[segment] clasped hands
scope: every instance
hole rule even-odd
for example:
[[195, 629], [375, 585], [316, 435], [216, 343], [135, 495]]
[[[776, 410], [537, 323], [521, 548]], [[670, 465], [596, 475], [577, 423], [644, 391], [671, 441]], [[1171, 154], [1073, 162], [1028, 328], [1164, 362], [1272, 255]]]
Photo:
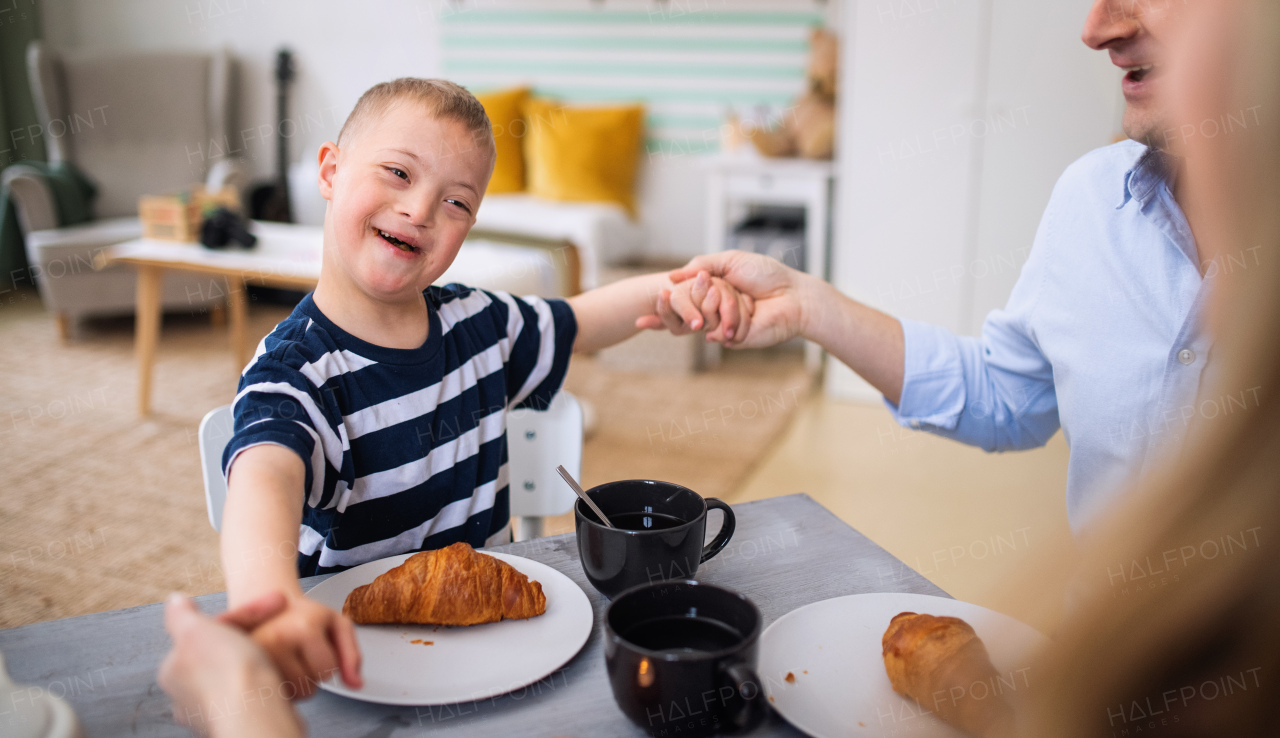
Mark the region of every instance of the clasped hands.
[[654, 314], [637, 319], [636, 326], [643, 329], [668, 330], [677, 336], [700, 330], [706, 331], [706, 339], [733, 348], [762, 348], [778, 344], [803, 333], [802, 287], [806, 275], [764, 255], [738, 251], [726, 251], [695, 257], [686, 265], [667, 274], [674, 287], [662, 290], [657, 297]]

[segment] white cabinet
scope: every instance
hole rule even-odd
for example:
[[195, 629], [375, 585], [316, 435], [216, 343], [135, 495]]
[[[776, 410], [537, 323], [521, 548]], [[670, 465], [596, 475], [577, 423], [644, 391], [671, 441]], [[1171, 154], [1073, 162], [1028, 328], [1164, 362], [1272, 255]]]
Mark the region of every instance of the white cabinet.
[[[707, 157], [703, 162], [708, 179], [705, 247], [708, 253], [724, 249], [734, 225], [740, 222], [752, 206], [786, 206], [803, 208], [805, 213], [804, 242], [804, 263], [808, 272], [825, 280], [830, 278], [831, 214], [835, 172], [834, 163], [799, 159], [768, 159], [742, 155]], [[806, 363], [812, 370], [820, 367], [822, 352], [816, 344], [806, 343]]]

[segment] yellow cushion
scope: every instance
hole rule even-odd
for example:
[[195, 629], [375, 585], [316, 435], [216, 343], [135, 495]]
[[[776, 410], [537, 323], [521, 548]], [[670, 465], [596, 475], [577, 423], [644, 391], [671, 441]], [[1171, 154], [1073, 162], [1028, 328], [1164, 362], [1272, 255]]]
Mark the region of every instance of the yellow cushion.
[[524, 87], [476, 95], [490, 119], [494, 133], [497, 155], [494, 169], [486, 195], [524, 191], [526, 174], [523, 150], [523, 140], [525, 129], [522, 109], [530, 90]]
[[617, 202], [635, 216], [635, 182], [644, 133], [644, 107], [639, 105], [604, 107], [573, 107], [542, 99], [530, 98], [524, 108], [528, 132], [525, 138], [525, 155], [529, 193], [552, 200]]

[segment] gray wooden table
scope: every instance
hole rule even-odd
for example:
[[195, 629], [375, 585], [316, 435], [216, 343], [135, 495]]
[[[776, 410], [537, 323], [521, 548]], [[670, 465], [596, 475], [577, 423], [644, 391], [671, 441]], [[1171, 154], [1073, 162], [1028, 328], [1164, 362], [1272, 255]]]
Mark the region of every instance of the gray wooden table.
[[[614, 738], [645, 735], [616, 708], [604, 671], [601, 619], [607, 602], [584, 578], [573, 533], [499, 547], [495, 549], [543, 562], [566, 574], [586, 592], [596, 615], [592, 635], [581, 651], [560, 670], [532, 685], [500, 697], [440, 707], [402, 708], [365, 703], [322, 692], [299, 706], [314, 736], [357, 736], [364, 738], [419, 735]], [[91, 736], [183, 736], [188, 732], [174, 723], [168, 698], [155, 683], [156, 669], [170, 645], [162, 623], [162, 603], [42, 623], [0, 631], [0, 647], [15, 682], [67, 698]], [[736, 505], [737, 531], [727, 548], [699, 570], [699, 579], [744, 593], [757, 604], [767, 625], [802, 605], [840, 596], [874, 591], [948, 595], [804, 494]], [[775, 715], [752, 736], [797, 736], [802, 735]], [[225, 594], [196, 598], [204, 612], [224, 610]], [[323, 576], [303, 580], [305, 590], [324, 580]], [[30, 692], [23, 699], [39, 698]]]

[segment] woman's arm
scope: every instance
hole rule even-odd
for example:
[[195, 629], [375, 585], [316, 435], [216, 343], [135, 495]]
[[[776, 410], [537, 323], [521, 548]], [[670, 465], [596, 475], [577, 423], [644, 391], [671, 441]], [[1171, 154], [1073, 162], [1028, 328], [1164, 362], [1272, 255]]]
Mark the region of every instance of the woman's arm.
[[172, 594], [165, 606], [165, 625], [174, 645], [162, 663], [157, 676], [158, 684], [172, 697], [174, 719], [201, 734], [219, 738], [301, 738], [304, 734], [300, 720], [284, 690], [282, 678], [263, 651], [245, 634], [279, 613], [285, 606], [285, 599], [278, 594], [254, 600], [215, 619], [202, 614], [190, 599]]

